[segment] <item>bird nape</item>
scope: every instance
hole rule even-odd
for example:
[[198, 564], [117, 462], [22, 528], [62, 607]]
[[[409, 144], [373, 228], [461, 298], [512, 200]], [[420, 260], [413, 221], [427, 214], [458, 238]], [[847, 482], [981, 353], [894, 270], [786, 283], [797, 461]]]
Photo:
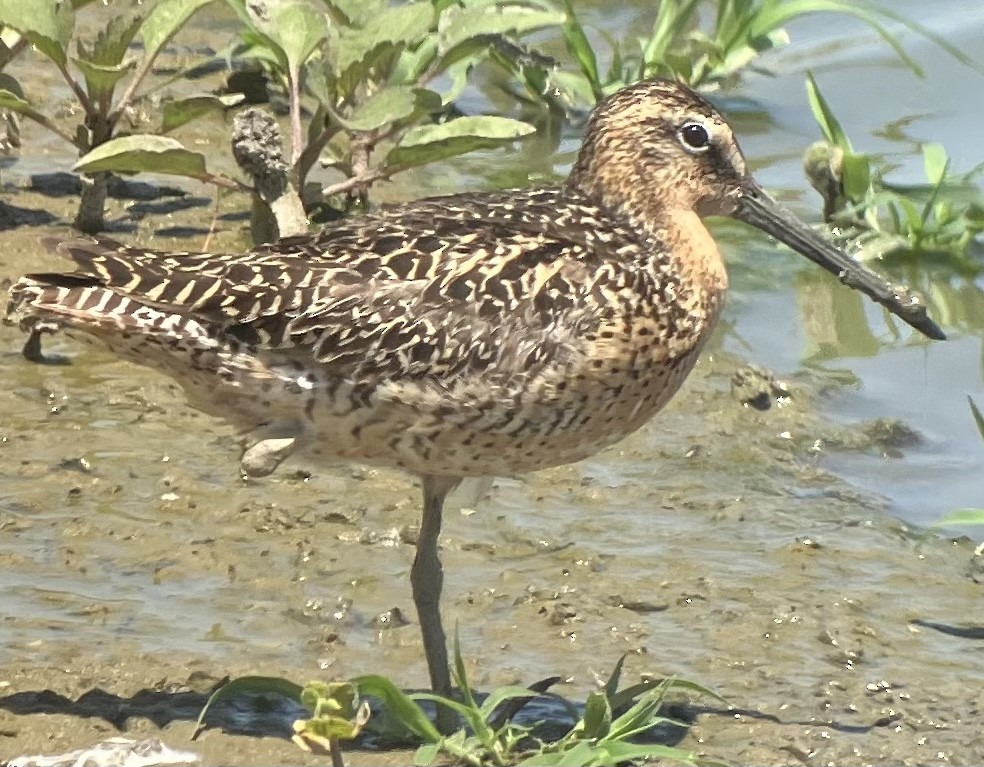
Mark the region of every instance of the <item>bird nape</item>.
[[[452, 692], [439, 604], [443, 574], [437, 546], [446, 494], [464, 477], [521, 473], [581, 460], [637, 430], [667, 403], [685, 379], [721, 313], [728, 282], [721, 254], [701, 220], [706, 215], [729, 215], [762, 229], [863, 292], [930, 338], [944, 338], [918, 298], [869, 271], [772, 201], [750, 176], [729, 125], [709, 103], [680, 84], [650, 79], [628, 87], [601, 102], [592, 113], [576, 164], [565, 183], [548, 187], [417, 200], [354, 217], [319, 231], [236, 254], [166, 253], [104, 241], [63, 242], [58, 249], [76, 265], [72, 273], [25, 275], [11, 289], [6, 317], [30, 332], [62, 328], [75, 338], [104, 345], [126, 359], [163, 370], [180, 382], [194, 406], [234, 422], [260, 446], [275, 444], [277, 450], [250, 449], [243, 465], [267, 472], [290, 453], [310, 461], [345, 459], [401, 469], [423, 479], [423, 516], [410, 578], [432, 687], [441, 696]], [[437, 724], [446, 733], [455, 728], [455, 714], [441, 706]]]

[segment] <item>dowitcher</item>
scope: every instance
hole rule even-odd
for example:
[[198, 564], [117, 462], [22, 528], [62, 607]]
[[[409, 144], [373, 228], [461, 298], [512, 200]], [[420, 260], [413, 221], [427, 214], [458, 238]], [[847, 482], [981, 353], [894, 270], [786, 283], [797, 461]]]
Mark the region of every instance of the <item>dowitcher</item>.
[[[346, 459], [400, 468], [423, 479], [423, 516], [410, 577], [433, 690], [448, 695], [451, 685], [439, 604], [443, 575], [437, 547], [447, 493], [464, 477], [526, 472], [584, 459], [639, 428], [667, 403], [691, 370], [722, 310], [728, 281], [721, 254], [701, 219], [709, 215], [731, 216], [763, 230], [865, 293], [930, 338], [944, 338], [918, 297], [869, 271], [774, 202], [751, 177], [728, 123], [708, 102], [679, 84], [652, 79], [623, 89], [595, 107], [579, 155], [567, 181], [557, 186], [417, 200], [346, 220], [308, 236], [291, 238], [240, 254], [166, 253], [104, 241], [64, 242], [59, 249], [76, 264], [73, 272], [26, 275], [11, 288], [7, 315], [27, 330], [60, 327], [138, 363], [160, 368], [180, 381], [195, 406], [233, 421], [276, 450], [247, 452], [247, 464], [260, 466], [269, 451], [278, 459], [291, 450], [313, 460]], [[439, 724], [450, 727], [450, 712], [441, 710]]]

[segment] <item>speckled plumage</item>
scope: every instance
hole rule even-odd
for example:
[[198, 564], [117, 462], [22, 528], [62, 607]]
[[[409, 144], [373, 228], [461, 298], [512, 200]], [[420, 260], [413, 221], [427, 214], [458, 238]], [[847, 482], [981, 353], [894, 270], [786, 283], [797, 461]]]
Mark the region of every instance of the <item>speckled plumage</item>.
[[[436, 547], [444, 498], [460, 477], [520, 472], [580, 460], [640, 427], [670, 399], [692, 368], [722, 309], [727, 282], [721, 255], [700, 218], [708, 214], [731, 215], [766, 230], [877, 300], [931, 337], [943, 337], [916, 298], [868, 272], [774, 204], [750, 177], [727, 123], [707, 102], [680, 85], [654, 80], [625, 88], [595, 108], [570, 179], [555, 187], [426, 199], [389, 208], [241, 254], [157, 253], [104, 241], [63, 243], [59, 248], [77, 265], [75, 273], [28, 275], [12, 287], [7, 315], [27, 329], [57, 326], [98, 342], [137, 362], [161, 368], [181, 382], [196, 406], [231, 419], [260, 438], [280, 438], [317, 460], [348, 459], [403, 468], [424, 479], [424, 516], [411, 577], [433, 688], [445, 694], [451, 689], [438, 604], [442, 578]], [[452, 726], [448, 710], [441, 709], [442, 729]]]
[[725, 284], [723, 273], [687, 272], [655, 234], [640, 235], [572, 189], [560, 188], [424, 200], [350, 220], [312, 237], [284, 241], [238, 255], [158, 254], [108, 243], [71, 243], [62, 247], [81, 269], [70, 277], [28, 279], [13, 290], [13, 303], [31, 306], [27, 316], [62, 322], [93, 336], [132, 360], [161, 367], [181, 381], [198, 407], [233, 418], [247, 428], [298, 438], [297, 451], [400, 467], [417, 474], [486, 475], [525, 471], [582, 459], [642, 424], [668, 400], [690, 368], [719, 310]]

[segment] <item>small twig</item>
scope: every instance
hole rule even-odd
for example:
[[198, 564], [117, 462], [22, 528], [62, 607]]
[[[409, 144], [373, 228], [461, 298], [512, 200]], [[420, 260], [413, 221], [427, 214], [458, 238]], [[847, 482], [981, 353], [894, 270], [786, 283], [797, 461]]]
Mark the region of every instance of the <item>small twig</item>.
[[398, 172], [401, 168], [386, 168], [382, 169], [376, 169], [357, 176], [353, 176], [330, 186], [323, 187], [322, 192], [323, 197], [327, 197], [348, 192], [361, 187], [367, 188], [377, 181], [386, 179]]
[[151, 56], [147, 56], [138, 67], [115, 107], [110, 113], [108, 119], [112, 125], [116, 122], [134, 99], [136, 91], [151, 69], [157, 54]]
[[200, 249], [207, 252], [212, 238], [216, 231], [220, 208], [220, 203], [221, 189], [216, 184], [215, 193], [215, 200], [213, 208], [213, 212], [208, 231]]

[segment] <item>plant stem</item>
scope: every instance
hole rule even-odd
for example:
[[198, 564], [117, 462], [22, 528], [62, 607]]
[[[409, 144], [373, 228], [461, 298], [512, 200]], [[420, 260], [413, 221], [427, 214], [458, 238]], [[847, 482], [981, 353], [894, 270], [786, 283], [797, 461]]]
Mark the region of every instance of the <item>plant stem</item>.
[[339, 746], [338, 740], [329, 740], [329, 751], [332, 763], [332, 767], [345, 767], [341, 750]]
[[122, 96], [110, 113], [108, 118], [111, 124], [115, 124], [118, 119], [130, 105], [135, 96], [135, 92], [151, 69], [156, 56], [147, 56], [141, 63], [128, 84]]
[[[299, 84], [299, 71], [292, 67], [289, 73], [290, 104], [291, 138], [291, 159], [290, 164], [295, 170], [302, 152], [303, 132], [301, 118], [301, 110]], [[301, 179], [295, 179], [296, 183]]]
[[400, 169], [377, 169], [360, 175], [352, 176], [342, 181], [322, 189], [322, 195], [327, 197], [348, 192], [359, 187], [363, 186], [367, 187], [379, 180], [385, 179], [389, 177]]
[[[65, 65], [56, 61], [56, 64], [63, 77], [82, 107], [87, 116], [94, 114], [94, 106], [87, 93], [77, 81], [72, 76]], [[73, 138], [72, 143], [75, 143]]]

